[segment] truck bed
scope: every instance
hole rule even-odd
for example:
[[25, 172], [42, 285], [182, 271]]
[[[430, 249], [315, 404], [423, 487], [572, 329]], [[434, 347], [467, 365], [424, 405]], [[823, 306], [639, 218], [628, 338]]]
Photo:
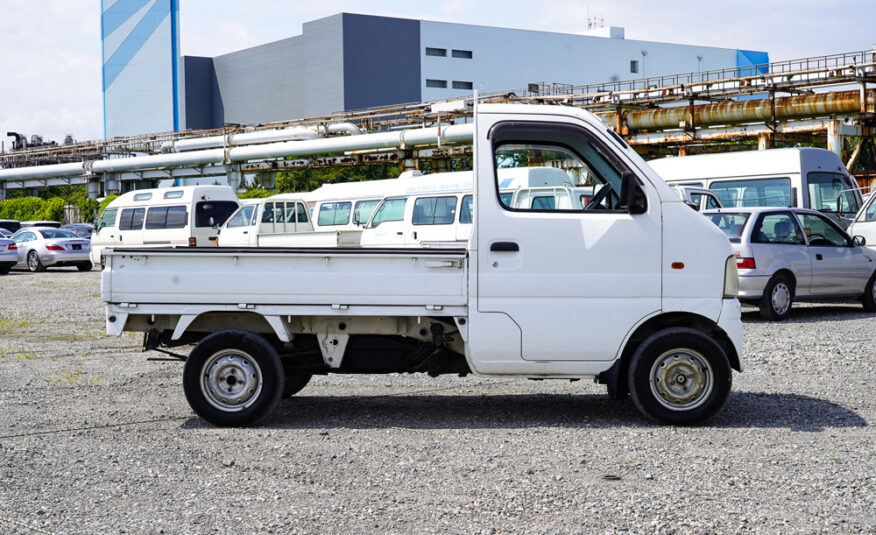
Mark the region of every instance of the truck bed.
[[341, 307], [353, 305], [390, 306], [458, 307], [467, 305], [467, 249], [323, 248], [244, 248], [182, 247], [178, 248], [130, 248], [106, 251], [106, 268], [102, 274], [102, 297], [108, 304], [168, 304], [176, 308], [182, 305], [326, 305]]

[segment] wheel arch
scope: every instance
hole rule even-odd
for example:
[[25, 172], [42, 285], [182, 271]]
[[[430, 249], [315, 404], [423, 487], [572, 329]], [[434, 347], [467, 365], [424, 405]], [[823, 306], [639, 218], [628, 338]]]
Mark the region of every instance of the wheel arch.
[[740, 359], [735, 347], [727, 333], [716, 323], [707, 317], [687, 312], [669, 312], [649, 318], [637, 327], [626, 341], [620, 357], [615, 362], [610, 369], [603, 372], [597, 376], [597, 382], [607, 385], [609, 397], [613, 399], [624, 399], [628, 393], [627, 376], [630, 362], [634, 353], [641, 343], [654, 333], [671, 327], [685, 327], [694, 329], [708, 335], [716, 340], [726, 352], [731, 368], [737, 371], [741, 371]]
[[288, 328], [279, 316], [264, 315], [257, 312], [239, 311], [241, 312], [210, 311], [197, 314], [181, 315], [173, 331], [172, 340], [179, 340], [187, 333], [198, 333], [203, 332], [208, 334], [231, 329], [249, 331], [256, 334], [275, 334], [282, 341], [290, 341], [290, 334]]

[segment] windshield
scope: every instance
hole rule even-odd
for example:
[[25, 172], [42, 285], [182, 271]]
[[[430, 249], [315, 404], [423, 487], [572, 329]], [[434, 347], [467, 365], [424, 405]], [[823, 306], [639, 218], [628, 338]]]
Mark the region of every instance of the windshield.
[[55, 229], [45, 229], [38, 232], [46, 239], [73, 238], [79, 238], [73, 233], [65, 230]]
[[739, 213], [710, 213], [704, 215], [723, 231], [730, 241], [734, 243], [739, 243], [742, 232], [751, 214]]

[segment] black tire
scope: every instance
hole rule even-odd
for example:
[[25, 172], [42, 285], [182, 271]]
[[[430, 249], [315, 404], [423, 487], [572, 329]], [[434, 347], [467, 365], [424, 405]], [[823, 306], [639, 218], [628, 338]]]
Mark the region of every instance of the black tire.
[[6, 264], [4, 265], [0, 265], [0, 275], [4, 275], [8, 274], [11, 270], [14, 264]]
[[283, 399], [288, 399], [299, 392], [308, 384], [312, 377], [312, 374], [287, 374], [285, 377], [284, 388], [282, 396]]
[[284, 390], [284, 373], [281, 361], [275, 349], [262, 337], [248, 331], [238, 330], [225, 330], [207, 336], [193, 349], [185, 363], [183, 378], [184, 391], [191, 408], [201, 417], [217, 426], [247, 426], [254, 425], [271, 413], [279, 401]]
[[88, 262], [83, 262], [76, 265], [76, 268], [81, 272], [87, 272], [92, 270], [93, 266], [91, 262], [90, 261]]
[[675, 425], [690, 425], [704, 422], [719, 412], [726, 402], [732, 386], [731, 368], [725, 351], [717, 342], [702, 332], [688, 328], [679, 327], [666, 329], [653, 334], [639, 345], [631, 359], [628, 377], [628, 384], [632, 399], [639, 410], [647, 417], [658, 422]]
[[758, 304], [762, 318], [769, 321], [781, 321], [787, 319], [790, 315], [794, 297], [794, 285], [784, 276], [776, 273], [768, 282], [764, 290], [763, 295]]
[[867, 312], [876, 312], [876, 270], [869, 280], [865, 288], [864, 293], [861, 298], [863, 307]]
[[35, 251], [29, 251], [27, 258], [27, 263], [28, 269], [32, 272], [42, 272], [46, 271], [46, 267], [42, 263], [37, 252]]

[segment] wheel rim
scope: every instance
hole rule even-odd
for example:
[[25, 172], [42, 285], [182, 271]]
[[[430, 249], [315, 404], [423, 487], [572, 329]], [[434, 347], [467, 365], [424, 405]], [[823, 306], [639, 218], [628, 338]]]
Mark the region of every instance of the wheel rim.
[[673, 349], [662, 354], [655, 360], [650, 373], [650, 386], [655, 399], [665, 408], [675, 411], [690, 410], [700, 406], [708, 399], [714, 388], [714, 374], [708, 361], [700, 352], [685, 348], [683, 349]]
[[38, 269], [39, 265], [39, 261], [35, 253], [31, 252], [28, 256], [28, 266], [30, 270], [35, 271]]
[[242, 351], [234, 349], [228, 349], [216, 353], [207, 359], [201, 370], [201, 389], [207, 402], [215, 408], [228, 412], [239, 412], [251, 406], [259, 397], [263, 384], [262, 373], [258, 364], [252, 356]]
[[876, 281], [874, 281], [874, 283], [871, 287], [871, 296], [874, 302], [876, 302]]
[[774, 312], [779, 315], [782, 315], [786, 313], [790, 307], [791, 299], [791, 293], [788, 285], [783, 282], [779, 282], [774, 287], [771, 294], [771, 302]]

